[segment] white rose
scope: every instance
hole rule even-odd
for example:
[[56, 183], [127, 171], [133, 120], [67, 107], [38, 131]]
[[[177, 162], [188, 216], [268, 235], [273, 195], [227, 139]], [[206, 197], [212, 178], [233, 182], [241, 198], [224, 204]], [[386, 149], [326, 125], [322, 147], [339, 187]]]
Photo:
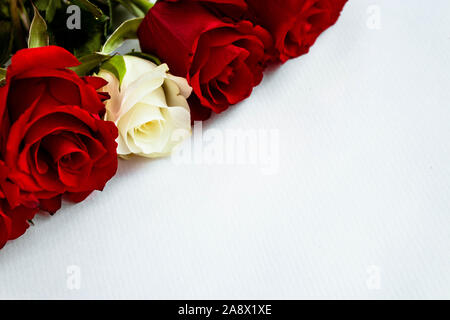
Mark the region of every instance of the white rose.
[[119, 80], [110, 71], [100, 70], [99, 76], [109, 82], [102, 90], [109, 93], [112, 98], [106, 102], [106, 120], [115, 122], [119, 130], [118, 145], [118, 155], [125, 158], [133, 154], [148, 157], [158, 157], [169, 155], [174, 147], [191, 135], [190, 109], [186, 100], [191, 93], [192, 89], [184, 78], [176, 77], [168, 73], [169, 69], [166, 63], [158, 66], [147, 60], [133, 56], [124, 56], [126, 67], [126, 73], [120, 86]]

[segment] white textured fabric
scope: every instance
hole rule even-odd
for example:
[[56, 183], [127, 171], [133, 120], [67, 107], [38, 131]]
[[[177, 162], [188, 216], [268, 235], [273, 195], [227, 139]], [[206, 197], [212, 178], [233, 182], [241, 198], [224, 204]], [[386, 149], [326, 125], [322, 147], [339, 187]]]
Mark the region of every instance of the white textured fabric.
[[264, 157], [257, 158], [255, 164], [206, 164], [209, 158], [198, 154], [204, 149], [194, 145], [192, 155], [199, 164], [170, 159], [121, 161], [118, 173], [102, 193], [96, 193], [80, 205], [67, 205], [52, 218], [39, 217], [24, 237], [8, 244], [0, 253], [0, 298], [332, 298], [450, 298], [450, 25], [448, 0], [350, 0], [339, 23], [323, 35], [309, 54], [268, 72], [250, 99], [202, 125], [210, 140], [205, 146], [220, 145], [220, 137], [242, 130], [244, 134], [254, 130], [274, 139], [269, 170], [264, 170]]

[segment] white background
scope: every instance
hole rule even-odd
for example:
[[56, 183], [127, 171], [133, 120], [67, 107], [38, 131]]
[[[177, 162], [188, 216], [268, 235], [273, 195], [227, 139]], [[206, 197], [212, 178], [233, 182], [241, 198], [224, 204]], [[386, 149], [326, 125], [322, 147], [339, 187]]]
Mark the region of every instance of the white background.
[[[337, 25], [323, 35], [309, 54], [268, 73], [251, 98], [204, 124], [204, 130], [279, 130], [278, 170], [273, 175], [264, 175], [260, 165], [175, 165], [171, 159], [121, 161], [118, 173], [102, 194], [98, 192], [79, 205], [66, 205], [54, 218], [38, 217], [25, 236], [8, 244], [0, 253], [0, 298], [235, 298], [258, 299], [303, 298], [450, 298], [450, 4], [448, 0], [351, 0]], [[79, 270], [80, 290], [71, 290]], [[382, 24], [373, 23], [379, 9]]]

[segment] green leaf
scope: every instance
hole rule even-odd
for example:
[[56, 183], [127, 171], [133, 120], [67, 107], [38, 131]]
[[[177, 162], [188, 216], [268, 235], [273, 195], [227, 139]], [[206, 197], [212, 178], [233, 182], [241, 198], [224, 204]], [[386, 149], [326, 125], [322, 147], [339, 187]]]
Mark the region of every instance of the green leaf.
[[129, 0], [142, 11], [144, 12], [144, 16], [154, 5], [153, 3], [149, 2], [149, 0]]
[[44, 11], [48, 8], [49, 4], [49, 2], [52, 0], [35, 0], [34, 3], [34, 5], [39, 9], [37, 10]]
[[144, 18], [136, 18], [123, 22], [110, 37], [103, 46], [102, 53], [107, 54], [111, 54], [123, 44], [125, 40], [130, 39], [137, 39], [137, 31], [140, 25]]
[[31, 24], [29, 33], [28, 44], [28, 48], [44, 47], [49, 45], [49, 36], [47, 30], [47, 25], [45, 21], [40, 14], [37, 8], [34, 6], [34, 17]]
[[5, 79], [7, 70], [2, 68], [0, 68], [0, 81], [4, 80]]
[[9, 19], [10, 17], [10, 10], [9, 3], [7, 2], [1, 2], [0, 5], [0, 18], [5, 19]]
[[120, 85], [126, 73], [126, 65], [123, 56], [117, 55], [111, 58], [101, 65], [101, 69], [104, 69], [114, 74], [119, 81]]
[[0, 68], [0, 87], [3, 87], [6, 83], [6, 71], [7, 73], [6, 69], [4, 69]]
[[104, 40], [103, 32], [101, 28], [101, 26], [96, 26], [95, 28], [91, 30], [91, 33], [89, 37], [86, 42], [82, 44], [83, 45], [77, 48], [74, 48], [74, 52], [75, 56], [80, 57], [82, 57], [89, 54], [93, 52], [97, 52], [101, 49], [103, 40]]
[[61, 0], [36, 0], [38, 1], [34, 1], [36, 7], [41, 11], [45, 11], [45, 18], [48, 23], [51, 23], [53, 20], [57, 9], [61, 8]]
[[61, 7], [61, 1], [59, 0], [47, 0], [49, 1], [48, 6], [46, 9], [46, 18], [49, 22], [53, 21], [55, 14], [57, 9]]
[[79, 59], [79, 60], [81, 64], [80, 65], [75, 67], [69, 68], [75, 72], [80, 76], [84, 76], [89, 75], [93, 72], [92, 71], [100, 67], [101, 64], [110, 59], [111, 59], [111, 56], [98, 53], [94, 53], [85, 56]]
[[[108, 8], [109, 14], [109, 21], [106, 31], [108, 32], [113, 30], [113, 22], [114, 24], [113, 17], [113, 7], [112, 0], [106, 0], [106, 4]], [[107, 36], [107, 34], [104, 35]]]
[[105, 21], [109, 19], [98, 6], [95, 5], [88, 0], [70, 0], [70, 2], [76, 5], [77, 5], [84, 10], [89, 12], [94, 15], [94, 17], [102, 21]]
[[137, 6], [129, 0], [116, 0], [132, 14], [137, 17], [144, 17], [146, 13], [143, 11]]
[[138, 57], [152, 62], [156, 64], [157, 65], [161, 65], [161, 62], [159, 58], [153, 55], [141, 52], [131, 52], [126, 55], [128, 55]]
[[13, 50], [17, 50], [22, 49], [27, 47], [26, 32], [21, 18], [22, 14], [20, 6], [19, 0], [10, 0], [10, 10], [12, 27], [13, 31], [14, 45]]
[[0, 66], [7, 62], [9, 59], [11, 55], [12, 48], [13, 42], [12, 27], [11, 22], [7, 21], [0, 21], [0, 44], [1, 42], [0, 51]]

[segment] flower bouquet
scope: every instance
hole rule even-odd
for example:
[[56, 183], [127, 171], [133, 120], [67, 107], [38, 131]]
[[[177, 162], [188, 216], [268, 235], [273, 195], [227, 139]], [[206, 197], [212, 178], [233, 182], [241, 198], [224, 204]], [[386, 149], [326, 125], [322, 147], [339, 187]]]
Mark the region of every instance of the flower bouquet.
[[[264, 71], [268, 65], [278, 65], [307, 53], [318, 37], [337, 20], [347, 0], [160, 0], [155, 3], [144, 0], [2, 0], [0, 6], [0, 247], [24, 234], [36, 214], [55, 214], [61, 207], [62, 199], [80, 203], [95, 190], [102, 190], [117, 171], [118, 158], [133, 159], [136, 155], [151, 158], [167, 156], [190, 135], [192, 122], [208, 119], [212, 113], [220, 113], [250, 96], [254, 87], [262, 81]], [[129, 39], [139, 39], [140, 49], [123, 54], [117, 50]], [[132, 19], [120, 18], [125, 9], [132, 15]]]

